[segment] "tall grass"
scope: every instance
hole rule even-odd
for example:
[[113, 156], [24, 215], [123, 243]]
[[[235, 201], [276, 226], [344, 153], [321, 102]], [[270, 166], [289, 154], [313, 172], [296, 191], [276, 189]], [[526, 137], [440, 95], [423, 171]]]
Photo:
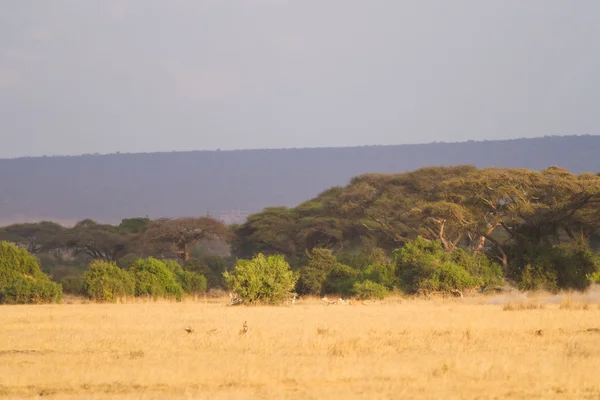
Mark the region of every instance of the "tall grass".
[[[72, 304], [0, 307], [0, 398], [33, 398], [41, 395], [56, 399], [148, 399], [337, 398], [467, 398], [598, 398], [600, 394], [600, 346], [600, 308], [590, 304], [585, 312], [556, 303], [517, 312], [506, 312], [504, 304], [489, 304], [489, 299], [424, 300], [391, 298], [373, 303], [355, 303], [345, 306], [328, 306], [318, 299], [301, 299], [289, 307], [230, 307], [224, 299], [119, 303], [115, 304]], [[248, 326], [247, 334], [239, 334], [245, 320]]]

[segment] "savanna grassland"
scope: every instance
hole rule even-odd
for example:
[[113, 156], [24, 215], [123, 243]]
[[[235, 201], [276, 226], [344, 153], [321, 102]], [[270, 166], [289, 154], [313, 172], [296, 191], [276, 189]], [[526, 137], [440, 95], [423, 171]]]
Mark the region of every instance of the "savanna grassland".
[[[194, 398], [227, 399], [258, 398], [336, 399], [437, 398], [510, 398], [531, 399], [600, 398], [600, 307], [593, 296], [583, 297], [499, 297], [485, 296], [460, 299], [433, 299], [389, 298], [383, 301], [331, 306], [315, 299], [302, 299], [287, 307], [230, 307], [225, 300], [203, 300], [176, 302], [131, 302], [115, 304], [98, 304], [69, 301], [65, 304], [0, 306], [0, 396], [10, 398], [101, 399], [169, 399]], [[245, 320], [248, 325], [248, 333], [239, 334]]]

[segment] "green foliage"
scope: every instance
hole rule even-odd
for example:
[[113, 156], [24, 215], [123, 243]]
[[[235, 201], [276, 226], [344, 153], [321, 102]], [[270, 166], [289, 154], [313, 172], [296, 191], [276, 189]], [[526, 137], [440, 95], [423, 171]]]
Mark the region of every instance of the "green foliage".
[[207, 286], [212, 288], [219, 287], [224, 287], [225, 285], [223, 278], [223, 273], [228, 270], [233, 266], [233, 262], [230, 258], [217, 255], [202, 255], [198, 258], [193, 258], [188, 261], [185, 266], [187, 270], [190, 270], [206, 277], [207, 282]]
[[555, 246], [556, 253], [556, 267], [557, 279], [559, 286], [563, 289], [585, 290], [590, 284], [588, 275], [600, 272], [600, 255], [590, 250], [584, 242], [576, 242], [574, 243], [564, 244]]
[[371, 258], [369, 253], [364, 251], [347, 251], [337, 255], [337, 260], [343, 264], [350, 266], [356, 269], [362, 270], [368, 267], [372, 262]]
[[266, 304], [275, 305], [283, 303], [287, 298], [289, 293], [293, 290], [297, 280], [297, 275], [291, 270], [289, 265], [281, 255], [277, 255], [266, 257], [263, 254], [259, 254], [250, 260], [242, 259], [237, 262], [233, 270], [223, 274], [226, 285], [242, 299], [247, 304]]
[[518, 283], [520, 289], [527, 290], [545, 289], [552, 291], [563, 289], [585, 290], [591, 283], [589, 276], [600, 271], [600, 256], [589, 248], [586, 243], [579, 241], [557, 245], [543, 244], [535, 244], [523, 241], [517, 244], [510, 249], [513, 254], [509, 268], [509, 273]]
[[37, 303], [46, 303], [59, 302], [62, 298], [62, 287], [58, 284], [51, 281], [41, 270], [35, 257], [31, 255], [28, 251], [11, 243], [0, 241], [0, 303], [18, 304]]
[[131, 296], [135, 296], [136, 284], [134, 278], [129, 272], [121, 269], [113, 262], [109, 262], [97, 260], [90, 263], [88, 270], [84, 275], [85, 281], [83, 291], [90, 299], [101, 302], [115, 302], [119, 297]]
[[587, 277], [589, 281], [596, 284], [600, 284], [600, 272], [593, 272], [595, 273], [588, 274]]
[[360, 244], [357, 244], [355, 249], [351, 251], [347, 251], [337, 255], [337, 260], [343, 264], [350, 266], [356, 269], [363, 270], [370, 266], [375, 264], [384, 265], [389, 263], [390, 261], [384, 250], [376, 247], [369, 249]]
[[270, 207], [265, 209], [260, 213], [248, 216], [247, 221], [242, 225], [235, 227], [235, 238], [232, 244], [235, 254], [242, 257], [251, 257], [255, 254], [261, 253], [269, 255], [274, 254], [278, 254], [291, 255], [297, 251], [295, 240], [297, 228], [297, 216], [292, 209], [285, 207]]
[[359, 277], [359, 271], [349, 266], [337, 262], [329, 272], [328, 272], [326, 280], [323, 286], [323, 293], [333, 293], [343, 295], [351, 295], [353, 286]]
[[76, 295], [84, 294], [84, 289], [85, 281], [83, 277], [76, 275], [69, 275], [61, 278], [59, 282], [62, 286], [64, 294], [65, 293]]
[[492, 263], [483, 259], [484, 255], [468, 253], [461, 250], [456, 250], [452, 252], [445, 251], [440, 241], [430, 241], [418, 236], [416, 240], [406, 243], [404, 247], [396, 252], [397, 258], [397, 273], [402, 289], [408, 292], [413, 293], [419, 290], [442, 291], [460, 290], [480, 285], [498, 279], [495, 274], [501, 271]]
[[146, 231], [150, 223], [150, 219], [146, 217], [147, 218], [143, 218], [138, 217], [132, 218], [123, 219], [118, 227], [119, 232], [132, 233], [142, 233]]
[[177, 282], [180, 284], [186, 294], [195, 295], [199, 295], [205, 293], [207, 289], [207, 279], [203, 275], [190, 271], [180, 270], [176, 275]]
[[388, 288], [381, 284], [374, 282], [370, 280], [366, 280], [362, 282], [355, 282], [352, 288], [352, 292], [357, 298], [362, 300], [371, 299], [383, 299], [389, 292]]
[[298, 293], [318, 295], [322, 293], [324, 284], [327, 280], [329, 272], [331, 271], [338, 262], [335, 256], [329, 249], [314, 248], [311, 253], [311, 257], [309, 260], [307, 265], [300, 268], [299, 272], [300, 276], [297, 285]]
[[299, 279], [297, 285], [297, 291], [302, 294], [307, 294], [318, 295], [322, 292], [323, 286], [327, 278], [327, 271], [321, 268], [308, 265], [303, 267], [299, 271]]
[[174, 274], [176, 280], [186, 294], [197, 295], [205, 293], [207, 288], [207, 279], [202, 275], [193, 271], [185, 270], [174, 260], [168, 260], [164, 263], [170, 271]]
[[502, 283], [502, 278], [504, 274], [502, 268], [499, 264], [494, 262], [482, 252], [473, 251], [469, 249], [465, 250], [457, 247], [451, 252], [451, 258], [453, 262], [461, 266], [470, 274], [480, 280], [480, 284], [485, 285], [497, 285]]
[[3, 241], [0, 241], [0, 287], [8, 284], [14, 279], [19, 276], [29, 276], [35, 279], [40, 279], [45, 276], [38, 265], [37, 259], [26, 250], [14, 244]]
[[117, 265], [121, 268], [125, 269], [129, 269], [139, 258], [136, 254], [132, 253], [127, 253], [127, 254], [117, 260]]
[[35, 256], [39, 259], [40, 269], [50, 276], [53, 281], [60, 282], [63, 277], [72, 275], [81, 276], [86, 271], [91, 260], [86, 255], [82, 254], [76, 257], [64, 257], [59, 254], [40, 253]]
[[556, 273], [539, 264], [526, 264], [521, 271], [518, 282], [518, 286], [520, 290], [537, 290], [544, 289], [553, 292], [558, 292], [558, 287]]
[[367, 266], [362, 272], [361, 270], [360, 278], [365, 281], [368, 280], [379, 284], [385, 287], [390, 290], [397, 286], [396, 267], [395, 263], [387, 263], [383, 264], [374, 264]]
[[18, 276], [5, 286], [0, 289], [0, 303], [13, 304], [28, 304], [33, 303], [37, 304], [46, 303], [55, 303], [62, 300], [62, 287], [58, 284], [47, 279], [40, 280], [36, 280], [23, 276]]
[[449, 292], [456, 289], [460, 290], [476, 286], [481, 284], [481, 281], [467, 272], [463, 266], [449, 261], [445, 261], [435, 268], [432, 274], [421, 281], [418, 285], [419, 289], [424, 289], [432, 291], [438, 291]]
[[[183, 288], [176, 278], [173, 264], [168, 265], [163, 261], [150, 257], [145, 259], [139, 259], [131, 265], [130, 270], [135, 282], [135, 292], [136, 296], [148, 296], [154, 298], [174, 298], [180, 302], [184, 293]], [[182, 269], [178, 264], [177, 268]]]

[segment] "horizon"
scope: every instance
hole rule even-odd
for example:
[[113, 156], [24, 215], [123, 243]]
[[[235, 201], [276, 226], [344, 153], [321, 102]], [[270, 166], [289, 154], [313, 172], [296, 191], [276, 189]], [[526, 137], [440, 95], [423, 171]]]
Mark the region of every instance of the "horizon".
[[417, 142], [394, 144], [371, 144], [348, 146], [326, 146], [304, 147], [286, 147], [255, 148], [205, 149], [179, 150], [169, 150], [138, 152], [126, 152], [98, 153], [66, 154], [47, 154], [31, 156], [0, 157], [0, 160], [34, 159], [43, 158], [63, 158], [93, 156], [139, 155], [146, 154], [200, 153], [205, 152], [221, 152], [225, 153], [229, 152], [274, 151], [297, 150], [338, 149], [376, 147], [420, 146], [436, 144], [457, 144], [512, 141], [521, 140], [530, 140], [550, 138], [598, 137], [600, 137], [600, 134], [587, 134], [550, 135], [523, 137], [511, 138], [477, 139], [467, 139], [459, 141], [447, 141]]

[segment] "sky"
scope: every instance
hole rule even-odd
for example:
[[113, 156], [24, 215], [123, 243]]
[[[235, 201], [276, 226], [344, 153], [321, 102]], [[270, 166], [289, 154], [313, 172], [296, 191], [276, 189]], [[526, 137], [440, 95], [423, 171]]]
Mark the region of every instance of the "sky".
[[318, 147], [465, 141], [560, 135], [600, 134], [600, 2], [596, 0], [514, 0], [492, 1], [470, 0], [110, 0], [11, 0], [3, 2], [0, 24], [0, 159], [25, 156], [223, 149]]

